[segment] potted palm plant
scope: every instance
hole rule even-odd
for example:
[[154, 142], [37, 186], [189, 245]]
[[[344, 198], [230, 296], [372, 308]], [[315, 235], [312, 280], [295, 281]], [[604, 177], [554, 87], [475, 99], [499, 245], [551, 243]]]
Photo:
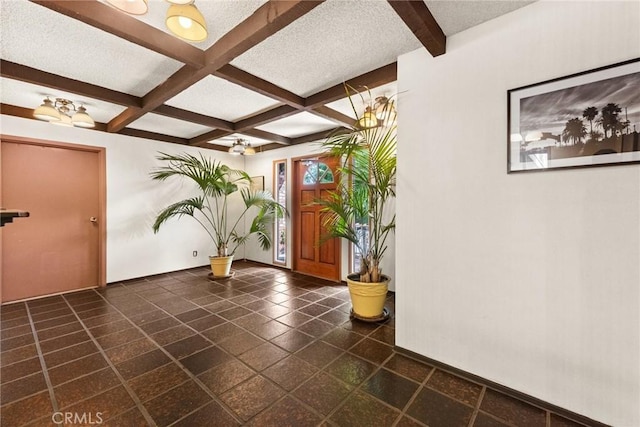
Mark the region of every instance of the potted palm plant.
[[[333, 133], [321, 145], [330, 154], [342, 159], [340, 169], [340, 181], [337, 189], [318, 202], [324, 215], [325, 238], [343, 238], [354, 244], [356, 257], [360, 260], [360, 272], [347, 277], [354, 317], [366, 320], [379, 320], [384, 318], [384, 306], [390, 278], [383, 274], [380, 263], [387, 250], [387, 239], [395, 229], [395, 215], [388, 211], [388, 204], [395, 196], [396, 172], [396, 154], [397, 140], [395, 100], [379, 97], [368, 105], [362, 118], [352, 126]], [[356, 112], [351, 88], [347, 88], [352, 108]]]
[[[199, 157], [188, 154], [171, 155], [160, 152], [156, 159], [167, 163], [150, 173], [153, 180], [163, 181], [175, 177], [189, 180], [194, 183], [199, 191], [198, 195], [174, 203], [166, 207], [158, 214], [152, 227], [155, 234], [170, 218], [187, 216], [196, 220], [208, 234], [214, 243], [217, 253], [210, 258], [213, 277], [229, 277], [231, 265], [235, 251], [248, 240], [250, 236], [255, 234], [262, 249], [267, 250], [271, 248], [272, 240], [270, 230], [276, 213], [281, 216], [286, 212], [284, 207], [276, 202], [268, 191], [250, 189], [251, 178], [242, 170], [232, 169], [222, 163], [205, 158], [201, 153]], [[229, 203], [231, 198], [240, 196], [243, 203], [241, 213], [233, 218], [229, 217]], [[243, 220], [248, 214], [253, 215], [249, 229], [245, 231]]]

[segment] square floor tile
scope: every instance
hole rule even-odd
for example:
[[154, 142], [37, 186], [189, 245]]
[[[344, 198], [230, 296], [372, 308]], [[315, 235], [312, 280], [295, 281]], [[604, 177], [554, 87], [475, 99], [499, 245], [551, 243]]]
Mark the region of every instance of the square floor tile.
[[263, 374], [284, 389], [288, 391], [292, 390], [316, 373], [318, 369], [295, 356], [291, 356], [282, 360], [265, 370]]
[[306, 382], [303, 387], [296, 389], [293, 393], [293, 395], [322, 414], [327, 415], [345, 399], [348, 394], [352, 391], [352, 387], [338, 380], [323, 372], [319, 372], [318, 374]]
[[403, 410], [406, 405], [419, 387], [419, 385], [392, 372], [385, 369], [381, 369], [370, 378], [363, 384], [362, 389], [372, 395], [394, 407]]
[[268, 342], [266, 342], [246, 352], [239, 356], [239, 359], [257, 371], [261, 371], [271, 365], [286, 357], [289, 353], [282, 349]]
[[0, 406], [17, 400], [46, 389], [47, 387], [42, 371], [10, 382], [5, 383], [0, 386]]
[[205, 348], [212, 346], [211, 342], [200, 335], [193, 335], [189, 337], [169, 344], [163, 347], [175, 358], [180, 359], [190, 355]]
[[398, 353], [394, 353], [391, 359], [390, 359], [385, 363], [384, 367], [404, 376], [420, 383], [425, 380], [434, 368]]
[[170, 358], [159, 349], [156, 349], [127, 360], [115, 366], [125, 380], [129, 380], [159, 367], [170, 362]]
[[0, 370], [0, 382], [3, 383], [9, 382], [41, 371], [42, 368], [39, 357], [33, 357], [10, 365], [2, 367]]
[[346, 353], [329, 365], [325, 370], [327, 372], [337, 378], [349, 384], [356, 386], [362, 383], [376, 369], [375, 365], [367, 361], [353, 355]]
[[135, 407], [135, 403], [127, 392], [123, 386], [119, 386], [102, 393], [77, 403], [67, 408], [64, 412], [70, 412], [74, 413], [92, 415], [93, 419], [97, 421], [97, 415], [99, 412], [102, 419], [107, 420], [127, 411]]
[[407, 414], [430, 426], [457, 427], [466, 427], [473, 413], [474, 409], [450, 398], [444, 395], [429, 389], [423, 387], [408, 409]]
[[330, 419], [338, 425], [347, 427], [352, 426], [374, 426], [379, 427], [392, 426], [395, 420], [398, 419], [401, 413], [389, 407], [365, 393], [357, 391], [346, 400], [346, 401]]
[[261, 376], [256, 376], [221, 395], [221, 400], [226, 404], [242, 419], [246, 421], [267, 407], [285, 394], [283, 390], [277, 387]]
[[144, 405], [155, 422], [160, 426], [165, 426], [174, 422], [188, 414], [194, 410], [212, 400], [212, 398], [193, 381], [189, 381], [177, 387], [176, 387], [149, 401], [144, 403]]
[[106, 361], [100, 353], [95, 353], [93, 354], [56, 367], [48, 370], [49, 377], [53, 385], [56, 386], [68, 381], [104, 368], [108, 366]]
[[213, 393], [220, 394], [232, 388], [253, 376], [257, 373], [234, 358], [227, 362], [216, 366], [209, 370], [198, 375], [198, 377]]
[[75, 403], [103, 392], [116, 386], [122, 384], [111, 368], [106, 368], [101, 370], [66, 383], [55, 388], [54, 392], [59, 408], [65, 408]]
[[11, 426], [21, 426], [31, 421], [34, 421], [43, 417], [50, 417], [54, 411], [51, 402], [49, 392], [45, 390], [39, 393], [21, 400], [16, 401], [7, 405], [3, 405], [1, 409], [2, 415], [2, 425]]
[[236, 356], [246, 352], [260, 345], [266, 341], [248, 332], [242, 332], [238, 334], [224, 340], [219, 343], [219, 347], [223, 348], [231, 354]]
[[246, 425], [255, 427], [274, 426], [284, 426], [307, 427], [317, 426], [321, 420], [319, 416], [312, 412], [299, 402], [291, 397], [286, 397], [261, 413], [253, 419]]
[[393, 354], [393, 348], [387, 345], [371, 339], [367, 338], [354, 346], [349, 351], [376, 364], [381, 364]]
[[146, 338], [144, 338], [116, 347], [111, 348], [105, 352], [111, 363], [118, 364], [144, 353], [157, 349], [157, 346], [150, 340]]
[[181, 363], [191, 372], [195, 375], [197, 375], [231, 359], [229, 355], [219, 348], [214, 346], [198, 352], [180, 360]]
[[153, 398], [178, 385], [186, 381], [190, 378], [186, 372], [175, 363], [169, 363], [156, 369], [134, 378], [129, 381], [129, 385], [139, 398], [143, 402]]
[[293, 329], [271, 340], [271, 342], [286, 350], [290, 352], [296, 352], [310, 343], [315, 339], [307, 334], [304, 334], [294, 329]]
[[296, 356], [319, 368], [323, 368], [337, 358], [344, 352], [340, 349], [332, 346], [321, 341], [316, 341], [296, 353]]
[[546, 425], [546, 416], [545, 411], [521, 401], [497, 392], [493, 390], [487, 389], [480, 405], [480, 409], [510, 423], [525, 427], [542, 426]]
[[427, 382], [427, 386], [446, 394], [471, 406], [475, 407], [482, 390], [482, 386], [463, 379], [457, 376], [444, 372], [440, 370], [436, 370], [431, 376]]
[[207, 426], [212, 425], [214, 422], [216, 427], [231, 427], [238, 426], [241, 424], [231, 416], [221, 405], [216, 402], [210, 402], [210, 403], [172, 425], [172, 427], [184, 427]]

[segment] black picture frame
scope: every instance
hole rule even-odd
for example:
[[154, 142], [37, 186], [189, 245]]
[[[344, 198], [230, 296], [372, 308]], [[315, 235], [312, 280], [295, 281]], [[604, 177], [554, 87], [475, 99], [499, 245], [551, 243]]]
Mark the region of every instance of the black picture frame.
[[569, 168], [618, 165], [640, 163], [640, 57], [627, 61], [530, 85], [508, 90], [507, 173], [538, 171]]

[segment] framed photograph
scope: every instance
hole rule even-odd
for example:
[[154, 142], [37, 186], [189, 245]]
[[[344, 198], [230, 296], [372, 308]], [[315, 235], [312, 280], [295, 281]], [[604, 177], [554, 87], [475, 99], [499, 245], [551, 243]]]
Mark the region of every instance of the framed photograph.
[[629, 61], [535, 84], [508, 91], [508, 129], [507, 172], [539, 171], [552, 169], [640, 163], [640, 58]]
[[251, 181], [250, 186], [251, 191], [263, 191], [264, 189], [264, 176], [254, 176], [256, 177], [251, 177]]

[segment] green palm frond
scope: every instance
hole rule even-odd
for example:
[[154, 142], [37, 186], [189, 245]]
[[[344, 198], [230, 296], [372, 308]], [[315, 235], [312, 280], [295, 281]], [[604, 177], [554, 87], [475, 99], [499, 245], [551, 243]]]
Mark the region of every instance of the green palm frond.
[[[363, 267], [369, 270], [361, 277], [374, 277], [381, 259], [386, 252], [388, 235], [395, 231], [395, 216], [389, 221], [384, 222], [385, 208], [389, 200], [395, 197], [397, 162], [396, 156], [397, 144], [397, 130], [395, 122], [395, 100], [389, 100], [382, 108], [383, 117], [378, 126], [367, 128], [360, 128], [358, 124], [337, 131], [328, 137], [321, 147], [331, 155], [342, 159], [340, 169], [340, 182], [337, 191], [324, 200], [316, 200], [322, 206], [323, 222], [326, 232], [321, 241], [336, 237], [346, 239], [356, 245], [356, 250], [362, 254]], [[364, 222], [369, 224], [369, 246], [364, 248], [356, 227]], [[364, 104], [366, 96], [349, 86], [345, 86], [354, 114], [358, 115], [353, 98], [359, 96]]]
[[[251, 180], [248, 174], [241, 170], [232, 169], [221, 163], [208, 159], [202, 154], [198, 157], [188, 154], [171, 155], [164, 153], [159, 153], [158, 159], [165, 164], [149, 173], [153, 180], [164, 181], [172, 177], [177, 177], [193, 182], [201, 194], [195, 197], [171, 204], [159, 213], [153, 225], [154, 232], [158, 232], [162, 224], [175, 217], [189, 216], [195, 219], [207, 232], [218, 249], [218, 253], [226, 251], [232, 241], [235, 245], [231, 254], [253, 234], [257, 234], [262, 249], [270, 249], [271, 240], [268, 230], [276, 212], [281, 216], [287, 215], [286, 209], [275, 201], [270, 193], [265, 191], [252, 192], [248, 189]], [[229, 198], [238, 192], [245, 207], [236, 218], [229, 218]], [[257, 209], [256, 215], [252, 220], [252, 226], [247, 233], [240, 235], [237, 230], [247, 214], [255, 211], [251, 208]]]

